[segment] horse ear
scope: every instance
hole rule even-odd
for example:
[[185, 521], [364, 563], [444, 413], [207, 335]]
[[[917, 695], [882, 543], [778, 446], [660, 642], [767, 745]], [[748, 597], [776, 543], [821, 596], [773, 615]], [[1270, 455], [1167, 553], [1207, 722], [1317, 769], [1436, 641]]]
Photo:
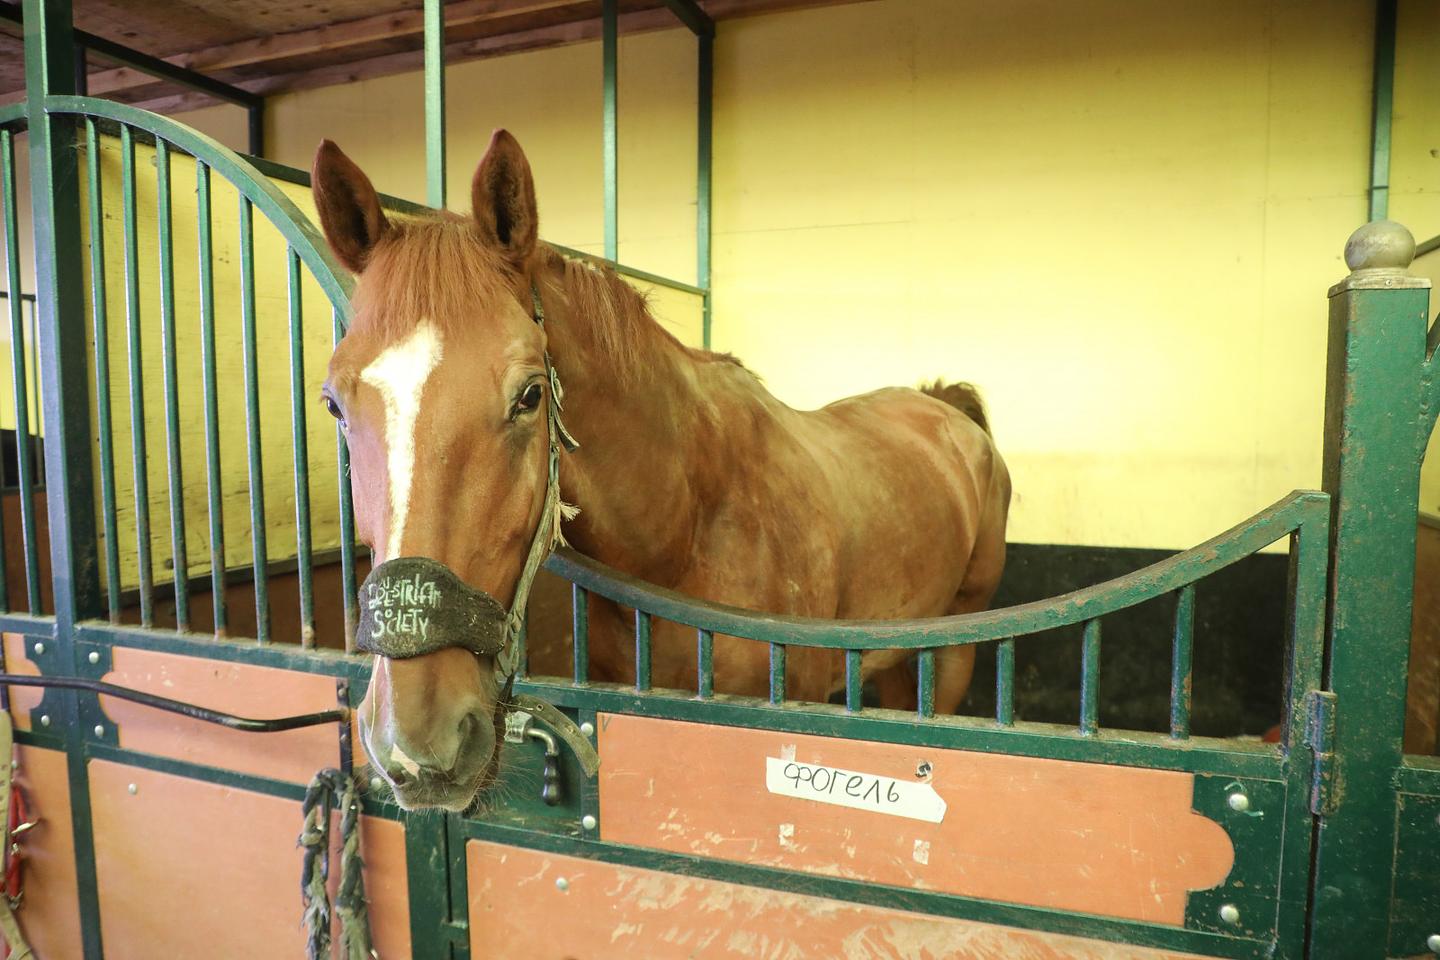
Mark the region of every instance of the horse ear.
[[472, 184], [472, 201], [473, 213], [482, 239], [488, 244], [499, 249], [517, 263], [525, 261], [533, 251], [538, 238], [538, 214], [531, 168], [520, 145], [507, 130], [495, 130], [485, 156], [477, 168]]
[[326, 239], [335, 255], [345, 267], [357, 274], [363, 270], [374, 247], [390, 227], [380, 204], [378, 196], [371, 182], [355, 163], [328, 139], [322, 141], [316, 153], [312, 169], [312, 194]]

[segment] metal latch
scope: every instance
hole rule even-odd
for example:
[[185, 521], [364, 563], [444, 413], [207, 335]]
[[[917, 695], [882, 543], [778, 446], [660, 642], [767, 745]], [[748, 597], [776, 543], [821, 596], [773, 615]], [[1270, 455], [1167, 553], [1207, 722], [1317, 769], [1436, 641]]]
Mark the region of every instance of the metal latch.
[[1341, 800], [1341, 792], [1339, 763], [1335, 751], [1335, 738], [1337, 698], [1334, 692], [1316, 690], [1306, 694], [1306, 708], [1307, 718], [1306, 739], [1313, 753], [1313, 766], [1311, 780], [1311, 813], [1325, 817], [1335, 812]]
[[523, 744], [528, 738], [543, 743], [545, 756], [542, 778], [541, 800], [547, 805], [555, 807], [561, 800], [559, 761], [560, 753], [557, 740], [550, 732], [536, 725], [532, 713], [520, 710], [513, 710], [505, 714], [505, 742]]

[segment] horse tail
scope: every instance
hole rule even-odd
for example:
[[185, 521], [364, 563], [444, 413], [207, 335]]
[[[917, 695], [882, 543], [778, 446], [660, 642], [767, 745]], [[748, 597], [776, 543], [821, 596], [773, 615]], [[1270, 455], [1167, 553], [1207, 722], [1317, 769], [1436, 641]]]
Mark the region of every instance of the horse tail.
[[947, 382], [942, 379], [938, 379], [932, 383], [920, 386], [921, 392], [947, 403], [968, 416], [987, 434], [991, 433], [988, 416], [978, 388], [972, 384], [964, 382]]

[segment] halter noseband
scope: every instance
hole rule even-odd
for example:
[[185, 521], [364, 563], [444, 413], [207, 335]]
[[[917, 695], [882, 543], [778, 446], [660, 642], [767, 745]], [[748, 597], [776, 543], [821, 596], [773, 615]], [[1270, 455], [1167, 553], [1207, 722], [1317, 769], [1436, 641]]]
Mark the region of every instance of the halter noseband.
[[[491, 595], [468, 585], [444, 564], [428, 557], [396, 557], [373, 568], [359, 590], [360, 617], [355, 649], [393, 659], [408, 659], [455, 646], [494, 659], [496, 683], [507, 712], [528, 712], [546, 723], [569, 745], [589, 777], [597, 772], [600, 760], [591, 742], [566, 715], [549, 703], [527, 694], [510, 695], [519, 662], [519, 638], [524, 626], [529, 594], [538, 571], [556, 545], [562, 542], [561, 521], [572, 517], [576, 509], [561, 502], [559, 479], [560, 451], [574, 451], [579, 446], [561, 421], [563, 390], [547, 349], [543, 358], [549, 389], [547, 408], [548, 446], [548, 476], [539, 524], [534, 534], [508, 611]], [[531, 285], [533, 322], [543, 327], [545, 315], [536, 284]]]

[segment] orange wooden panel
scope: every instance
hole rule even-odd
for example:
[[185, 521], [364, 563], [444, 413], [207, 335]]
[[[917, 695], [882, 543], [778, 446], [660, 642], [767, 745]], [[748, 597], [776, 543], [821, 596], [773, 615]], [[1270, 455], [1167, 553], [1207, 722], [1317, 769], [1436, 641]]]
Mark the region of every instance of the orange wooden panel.
[[[1233, 847], [1223, 827], [1191, 811], [1193, 774], [857, 741], [604, 714], [599, 718], [601, 831], [603, 839], [664, 850], [1009, 902], [1182, 926], [1188, 891], [1212, 887], [1224, 881], [1233, 863]], [[774, 794], [766, 787], [766, 757], [832, 766], [915, 784], [920, 763], [931, 764], [930, 784], [948, 806], [942, 822], [931, 823]]]
[[1180, 960], [1190, 955], [926, 915], [628, 867], [472, 840], [467, 846], [471, 957], [480, 958], [524, 957], [528, 960], [711, 960], [718, 958], [784, 958], [788, 960], [1167, 960]]
[[[339, 733], [335, 724], [264, 735], [242, 732], [108, 697], [101, 697], [102, 708], [118, 727], [121, 747], [299, 783], [308, 783], [318, 769], [339, 765]], [[115, 646], [111, 671], [105, 675], [105, 681], [248, 717], [267, 718], [333, 709], [337, 704], [334, 678], [278, 669]]]
[[[5, 633], [0, 639], [3, 643], [4, 659], [7, 672], [24, 675], [40, 675], [40, 669], [28, 659], [29, 645], [36, 640], [18, 634]], [[31, 730], [30, 711], [40, 703], [44, 692], [40, 687], [15, 687], [10, 690], [11, 706], [10, 710], [14, 728], [18, 730]]]
[[18, 745], [14, 748], [18, 762], [16, 781], [29, 800], [32, 819], [38, 818], [38, 825], [18, 838], [24, 854], [24, 900], [16, 915], [25, 936], [38, 957], [47, 960], [79, 960], [82, 954], [67, 761], [61, 751]]
[[[92, 761], [90, 771], [102, 929], [107, 960], [153, 960], [158, 957], [250, 958], [304, 956], [300, 878], [302, 853], [295, 843], [303, 823], [298, 802], [104, 761]], [[367, 817], [362, 820], [362, 854], [376, 950], [384, 957], [410, 956], [404, 828], [397, 822]], [[332, 897], [339, 878], [338, 858], [331, 875]], [[338, 828], [333, 855], [338, 857]]]

